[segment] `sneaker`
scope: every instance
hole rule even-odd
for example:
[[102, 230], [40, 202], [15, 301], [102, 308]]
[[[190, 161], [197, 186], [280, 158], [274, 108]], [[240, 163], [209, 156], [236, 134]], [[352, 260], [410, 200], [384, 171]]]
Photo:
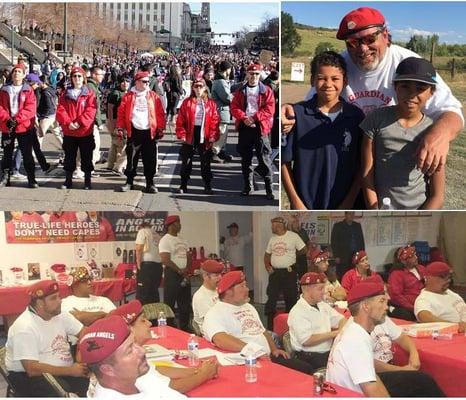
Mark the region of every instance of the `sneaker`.
[[158, 193], [158, 191], [155, 185], [149, 185], [151, 186], [146, 186], [146, 188], [144, 190], [145, 193], [152, 194]]
[[79, 170], [75, 170], [73, 174], [73, 178], [76, 179], [84, 179], [84, 177], [85, 175], [83, 171]]
[[91, 172], [91, 176], [94, 178], [96, 178], [100, 177], [100, 176], [99, 172], [98, 174], [95, 170]]
[[113, 175], [120, 176], [124, 176], [124, 173], [121, 171], [117, 171], [112, 169], [111, 172]]
[[27, 176], [19, 173], [20, 172], [16, 171], [12, 174], [11, 173], [10, 180], [20, 181], [24, 181], [27, 180]]
[[134, 185], [132, 184], [128, 184], [128, 183], [126, 184], [120, 188], [121, 192], [127, 192], [131, 190], [134, 190]]
[[32, 182], [28, 182], [28, 188], [34, 188], [32, 189], [39, 188], [39, 186], [37, 182], [35, 181], [30, 181]]
[[212, 160], [210, 160], [214, 163], [222, 163], [225, 161], [223, 160], [219, 157], [220, 156], [215, 154], [212, 156]]
[[181, 194], [185, 194], [188, 193], [188, 190], [186, 185], [182, 185], [178, 188], [177, 192]]

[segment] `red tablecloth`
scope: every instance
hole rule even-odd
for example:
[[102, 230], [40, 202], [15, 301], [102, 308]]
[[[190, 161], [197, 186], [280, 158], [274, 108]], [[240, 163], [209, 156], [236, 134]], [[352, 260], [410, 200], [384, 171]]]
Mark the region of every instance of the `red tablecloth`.
[[[29, 298], [27, 294], [27, 286], [20, 286], [16, 287], [0, 288], [0, 315], [4, 316], [11, 315], [17, 315], [23, 312], [27, 306], [29, 301]], [[122, 301], [124, 293], [134, 291], [136, 286], [134, 279], [128, 279], [128, 280], [116, 278], [106, 279], [91, 282], [95, 293], [95, 295], [104, 296], [115, 302]], [[71, 289], [67, 286], [63, 284], [59, 284], [59, 291], [62, 298], [66, 297], [71, 294]]]
[[[218, 378], [212, 380], [192, 390], [188, 394], [189, 397], [313, 397], [313, 380], [312, 376], [301, 373], [271, 362], [272, 361], [262, 357], [259, 361], [260, 367], [258, 370], [258, 381], [255, 383], [246, 383], [244, 379], [245, 370], [243, 366], [219, 366], [219, 374]], [[158, 343], [165, 347], [172, 349], [186, 349], [188, 337], [187, 333], [171, 327], [167, 327], [167, 338], [163, 339], [153, 339], [149, 342]], [[337, 394], [332, 397], [361, 397], [361, 394], [333, 385], [337, 388]], [[200, 349], [205, 348], [215, 348], [212, 344], [200, 337], [199, 342]]]

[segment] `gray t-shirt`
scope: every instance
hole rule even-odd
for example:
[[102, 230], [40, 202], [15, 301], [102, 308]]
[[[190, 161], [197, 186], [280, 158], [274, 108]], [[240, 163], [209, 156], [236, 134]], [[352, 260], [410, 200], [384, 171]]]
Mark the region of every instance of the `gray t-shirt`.
[[427, 128], [434, 123], [432, 119], [424, 115], [422, 119], [415, 127], [405, 128], [399, 123], [395, 110], [395, 105], [377, 109], [368, 114], [360, 125], [365, 134], [375, 142], [374, 179], [375, 186], [380, 206], [384, 197], [390, 197], [392, 206], [396, 209], [418, 209], [426, 200], [426, 178], [422, 172], [416, 168], [416, 161], [415, 154], [419, 143]]

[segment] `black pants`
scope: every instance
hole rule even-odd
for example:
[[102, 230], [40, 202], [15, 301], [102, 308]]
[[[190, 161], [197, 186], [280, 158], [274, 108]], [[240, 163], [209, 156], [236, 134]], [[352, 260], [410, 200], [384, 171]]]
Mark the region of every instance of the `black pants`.
[[92, 160], [92, 155], [95, 148], [95, 142], [93, 134], [83, 137], [63, 136], [64, 164], [64, 170], [69, 173], [73, 173], [75, 171], [76, 167], [77, 152], [80, 151], [81, 161], [81, 169], [85, 174], [89, 174], [95, 169]]
[[304, 274], [308, 272], [307, 256], [302, 256], [297, 254], [296, 257], [296, 265], [295, 269], [297, 273], [297, 276], [298, 282]]
[[286, 312], [289, 312], [296, 302], [298, 297], [297, 280], [297, 273], [293, 270], [289, 273], [287, 269], [274, 269], [273, 273], [269, 275], [269, 281], [267, 289], [268, 300], [265, 306], [265, 313], [268, 319], [268, 325], [267, 329], [272, 330], [273, 328], [273, 320], [276, 310], [276, 304], [280, 294], [283, 293], [286, 306]]
[[377, 373], [384, 384], [391, 397], [445, 397], [445, 395], [431, 376], [425, 373], [418, 371], [395, 371], [391, 372], [387, 372]]
[[182, 184], [186, 184], [189, 181], [192, 170], [193, 158], [196, 149], [199, 154], [201, 166], [201, 175], [204, 183], [210, 183], [212, 179], [211, 165], [212, 149], [206, 149], [205, 143], [200, 143], [200, 134], [201, 126], [195, 126], [194, 131], [194, 138], [193, 145], [183, 143], [180, 150], [181, 161], [182, 163], [180, 173]]
[[35, 130], [33, 129], [24, 133], [2, 133], [2, 139], [3, 157], [1, 165], [2, 171], [6, 171], [10, 172], [12, 169], [14, 148], [15, 146], [15, 141], [17, 140], [19, 148], [22, 154], [24, 167], [28, 176], [34, 178], [35, 172], [35, 164], [32, 152]]
[[165, 270], [164, 291], [164, 302], [174, 310], [176, 302], [178, 308], [179, 320], [179, 328], [185, 331], [189, 331], [190, 318], [192, 311], [191, 286], [189, 282], [186, 286], [181, 286], [181, 284], [183, 277], [166, 266]]
[[[43, 376], [30, 377], [29, 378], [25, 372], [9, 372], [9, 378], [15, 389], [16, 397], [56, 397], [58, 396]], [[75, 393], [79, 395], [79, 397], [87, 397], [87, 392], [89, 384], [89, 379], [87, 378], [67, 376], [55, 376], [55, 378], [63, 388], [65, 391]]]
[[132, 184], [137, 173], [139, 157], [142, 156], [143, 167], [147, 185], [152, 185], [156, 170], [157, 158], [157, 151], [156, 140], [151, 138], [150, 130], [139, 130], [133, 127], [132, 128], [132, 133], [131, 137], [128, 137], [126, 149], [127, 161], [127, 166], [125, 172], [128, 183]]
[[308, 352], [301, 351], [295, 352], [297, 359], [298, 359], [310, 365], [313, 371], [326, 367], [328, 362], [329, 352], [320, 353], [318, 352]]
[[157, 303], [160, 301], [159, 291], [158, 290], [161, 282], [162, 274], [162, 264], [160, 263], [148, 261], [142, 261], [140, 267], [140, 269], [137, 273], [137, 282], [136, 297], [142, 304]]
[[37, 131], [38, 130], [34, 129], [33, 141], [32, 146], [34, 153], [36, 156], [38, 162], [42, 170], [45, 171], [49, 168], [49, 165], [41, 149], [39, 140], [38, 139], [37, 135]]
[[281, 356], [277, 357], [270, 355], [271, 361], [291, 369], [299, 371], [306, 374], [312, 375], [314, 371], [311, 366], [305, 362], [302, 361], [298, 359], [287, 359]]
[[268, 136], [262, 136], [261, 131], [259, 127], [253, 128], [248, 127], [242, 124], [239, 129], [239, 134], [238, 139], [237, 150], [241, 157], [241, 162], [243, 178], [246, 184], [251, 179], [255, 169], [252, 166], [253, 151], [254, 149], [258, 160], [258, 165], [255, 170], [259, 175], [263, 177], [265, 181], [272, 182], [272, 171], [271, 148]]
[[410, 310], [399, 306], [395, 306], [393, 310], [393, 311], [388, 312], [388, 315], [391, 317], [405, 320], [410, 321], [416, 321], [416, 318], [413, 312], [413, 311]]
[[176, 92], [169, 92], [167, 96], [167, 107], [166, 111], [167, 117], [171, 115], [172, 116], [178, 115], [177, 114], [177, 106], [180, 96], [180, 94]]

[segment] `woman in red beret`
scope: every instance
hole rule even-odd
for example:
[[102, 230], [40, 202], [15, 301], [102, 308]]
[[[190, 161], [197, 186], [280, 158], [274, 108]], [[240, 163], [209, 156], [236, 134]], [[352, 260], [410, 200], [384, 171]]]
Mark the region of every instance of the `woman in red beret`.
[[56, 119], [63, 131], [64, 136], [63, 141], [63, 149], [65, 154], [64, 161], [64, 169], [66, 173], [65, 183], [60, 188], [65, 189], [72, 189], [72, 177], [76, 167], [77, 152], [79, 150], [81, 158], [81, 168], [85, 175], [84, 189], [88, 190], [91, 189], [91, 174], [94, 169], [92, 158], [92, 153], [95, 147], [95, 142], [93, 132], [93, 127], [97, 111], [97, 103], [95, 95], [86, 85], [86, 76], [84, 70], [80, 67], [73, 67], [71, 71], [71, 86], [65, 89], [59, 98], [56, 115]]
[[370, 277], [378, 277], [383, 285], [383, 279], [375, 272], [371, 271], [369, 262], [367, 254], [364, 250], [360, 250], [353, 255], [352, 262], [354, 268], [347, 271], [344, 275], [342, 279], [342, 287], [348, 292], [354, 285], [363, 281]]
[[212, 194], [211, 184], [212, 176], [211, 167], [212, 149], [213, 143], [217, 141], [219, 137], [219, 126], [220, 120], [215, 101], [209, 98], [209, 93], [204, 79], [198, 77], [193, 83], [190, 97], [186, 98], [181, 105], [177, 119], [176, 126], [176, 130], [177, 138], [183, 141], [180, 153], [182, 164], [180, 173], [181, 177], [181, 185], [179, 189], [179, 193], [187, 193], [187, 184], [191, 175], [194, 151], [197, 150], [200, 156], [201, 162], [201, 174], [205, 185], [204, 194]]

